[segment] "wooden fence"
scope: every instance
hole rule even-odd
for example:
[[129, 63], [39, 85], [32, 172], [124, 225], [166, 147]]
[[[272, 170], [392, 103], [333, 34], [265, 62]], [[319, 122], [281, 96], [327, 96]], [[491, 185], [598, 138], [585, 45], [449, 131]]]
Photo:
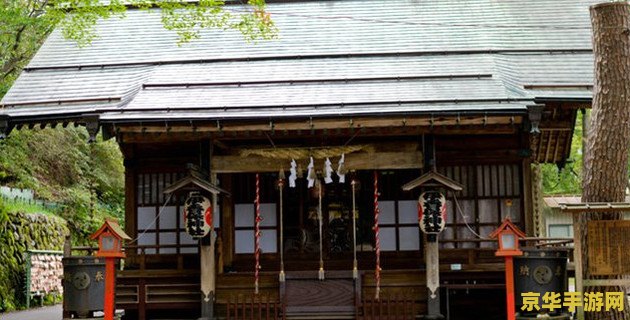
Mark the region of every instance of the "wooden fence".
[[284, 305], [280, 301], [267, 295], [263, 296], [259, 295], [254, 295], [244, 296], [240, 295], [231, 297], [226, 304], [226, 320], [274, 320], [285, 319]]
[[421, 310], [420, 303], [411, 297], [402, 295], [396, 295], [394, 296], [389, 296], [381, 297], [381, 299], [374, 299], [374, 297], [362, 300], [361, 302], [357, 304], [356, 319], [359, 320], [408, 320], [415, 319]]

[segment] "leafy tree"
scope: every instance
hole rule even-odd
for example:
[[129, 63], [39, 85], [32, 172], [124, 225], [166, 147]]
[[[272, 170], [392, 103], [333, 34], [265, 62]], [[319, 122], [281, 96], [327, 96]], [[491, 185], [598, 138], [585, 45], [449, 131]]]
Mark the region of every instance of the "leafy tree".
[[51, 18], [45, 14], [46, 3], [35, 0], [0, 0], [0, 98], [6, 93], [13, 82], [38, 48], [40, 47], [47, 34], [51, 32], [55, 25]]
[[56, 26], [60, 26], [64, 36], [83, 47], [99, 36], [95, 30], [96, 21], [113, 17], [124, 18], [127, 8], [134, 7], [143, 9], [160, 8], [164, 27], [177, 33], [179, 37], [179, 45], [200, 37], [200, 31], [207, 28], [232, 29], [240, 31], [248, 42], [260, 39], [273, 39], [278, 33], [270, 16], [265, 10], [265, 0], [248, 0], [247, 5], [233, 8], [226, 8], [223, 0], [202, 0], [190, 2], [183, 0], [62, 0], [0, 0], [0, 97], [5, 94], [10, 86], [49, 34]]

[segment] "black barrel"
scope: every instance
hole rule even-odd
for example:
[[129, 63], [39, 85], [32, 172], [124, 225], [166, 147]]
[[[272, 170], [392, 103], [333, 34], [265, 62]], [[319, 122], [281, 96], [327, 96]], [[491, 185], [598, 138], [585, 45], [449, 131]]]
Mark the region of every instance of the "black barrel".
[[[523, 316], [531, 316], [535, 318], [537, 314], [549, 312], [542, 308], [544, 294], [548, 292], [560, 293], [561, 305], [564, 296], [564, 292], [568, 291], [567, 267], [568, 255], [568, 250], [560, 248], [540, 248], [524, 247], [522, 256], [514, 257], [514, 272], [516, 312]], [[538, 306], [541, 306], [541, 311], [534, 310], [529, 312], [522, 310], [523, 302], [522, 293], [531, 292], [540, 294]], [[558, 315], [566, 313], [565, 308], [561, 308], [549, 313], [551, 315]]]
[[64, 314], [73, 314], [78, 318], [85, 318], [90, 317], [94, 311], [103, 311], [105, 280], [105, 263], [104, 259], [91, 256], [72, 256], [63, 258], [64, 274], [63, 289], [64, 287], [64, 295], [63, 304]]

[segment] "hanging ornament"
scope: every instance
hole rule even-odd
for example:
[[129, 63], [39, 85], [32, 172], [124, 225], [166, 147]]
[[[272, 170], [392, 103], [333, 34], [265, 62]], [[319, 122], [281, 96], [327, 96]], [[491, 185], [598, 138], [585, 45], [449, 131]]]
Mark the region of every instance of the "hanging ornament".
[[260, 179], [259, 174], [256, 174], [255, 189], [256, 194], [255, 197], [255, 268], [254, 272], [255, 280], [255, 294], [259, 294], [259, 281], [260, 259], [260, 240], [261, 236], [260, 227], [260, 223], [262, 220], [260, 210]]
[[380, 246], [379, 223], [379, 216], [380, 212], [378, 202], [378, 195], [379, 197], [378, 188], [378, 172], [374, 170], [374, 224], [373, 228], [375, 236], [375, 255], [376, 259], [375, 266], [375, 279], [376, 283], [375, 294], [375, 299], [379, 300], [380, 292], [380, 283], [381, 279], [380, 270], [381, 272], [380, 263]]
[[345, 175], [347, 174], [347, 170], [345, 166], [345, 154], [342, 154], [340, 159], [338, 163], [337, 174], [339, 178], [339, 182], [341, 183], [345, 183]]
[[320, 267], [318, 273], [318, 280], [325, 280], [325, 275], [323, 257], [323, 224], [322, 201], [322, 185], [320, 180], [317, 180], [316, 187], [318, 194], [318, 220], [319, 242], [319, 263]]
[[280, 231], [279, 229], [280, 235], [279, 247], [280, 257], [280, 263], [279, 282], [285, 282], [286, 278], [284, 270], [284, 219], [283, 215], [284, 215], [283, 211], [284, 207], [283, 196], [285, 181], [284, 171], [280, 171], [279, 178], [277, 183], [279, 191], [279, 221]]
[[447, 208], [445, 196], [437, 191], [426, 191], [420, 195], [418, 202], [418, 218], [420, 229], [427, 234], [438, 234], [445, 229], [446, 222]]
[[314, 167], [314, 162], [313, 157], [310, 157], [310, 162], [308, 166], [307, 167], [308, 171], [307, 174], [308, 188], [312, 188], [316, 179], [316, 173]]
[[194, 239], [199, 239], [204, 237], [211, 231], [213, 224], [213, 218], [212, 205], [210, 200], [202, 195], [198, 192], [191, 192], [185, 202], [183, 215], [186, 232]]
[[351, 183], [352, 191], [352, 224], [353, 246], [353, 279], [358, 279], [358, 265], [356, 245], [356, 221], [357, 217], [356, 204], [356, 194], [358, 182], [356, 179], [352, 179]]
[[293, 158], [291, 162], [289, 181], [289, 186], [290, 188], [294, 188], [296, 187], [297, 171], [297, 165], [295, 160]]
[[326, 158], [324, 169], [324, 180], [326, 184], [329, 184], [333, 182], [332, 176], [333, 170], [331, 164], [332, 166], [332, 164], [329, 158]]

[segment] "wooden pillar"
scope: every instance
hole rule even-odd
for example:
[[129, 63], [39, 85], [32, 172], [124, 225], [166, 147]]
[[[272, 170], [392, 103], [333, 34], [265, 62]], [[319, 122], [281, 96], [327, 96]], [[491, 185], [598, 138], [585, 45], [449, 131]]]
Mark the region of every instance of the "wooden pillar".
[[531, 235], [535, 234], [535, 226], [533, 206], [534, 201], [536, 201], [533, 196], [532, 170], [531, 163], [531, 159], [524, 159], [522, 165], [522, 179], [523, 206], [525, 220], [524, 223], [525, 230], [527, 235]]
[[[223, 197], [222, 202], [222, 214], [221, 218], [222, 234], [222, 249], [223, 263], [225, 267], [229, 267], [232, 265], [234, 248], [234, 219], [233, 215], [234, 205], [232, 197]], [[221, 174], [221, 187], [232, 194], [232, 178], [231, 174]]]
[[[137, 189], [137, 169], [135, 155], [135, 145], [127, 144], [121, 144], [121, 149], [124, 156], [124, 162], [125, 174], [124, 172], [125, 184], [125, 232], [134, 239], [137, 237]], [[134, 249], [133, 251], [126, 251], [127, 257], [124, 261], [129, 265], [137, 265], [138, 263], [137, 253]]]
[[145, 320], [147, 319], [146, 314], [146, 282], [145, 278], [141, 277], [138, 281], [138, 320]]

